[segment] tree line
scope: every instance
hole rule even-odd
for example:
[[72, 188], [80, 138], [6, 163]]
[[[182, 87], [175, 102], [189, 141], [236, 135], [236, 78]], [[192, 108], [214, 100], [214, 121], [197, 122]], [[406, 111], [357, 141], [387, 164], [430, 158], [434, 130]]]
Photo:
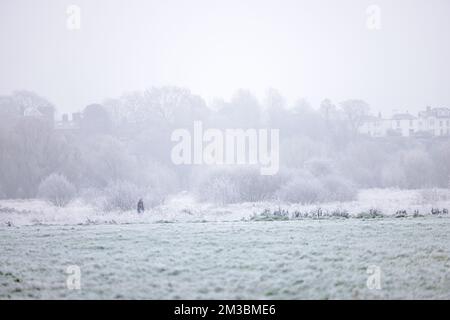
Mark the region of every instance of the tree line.
[[[365, 101], [354, 99], [336, 103], [326, 99], [318, 106], [313, 106], [303, 98], [290, 105], [278, 91], [271, 88], [261, 102], [248, 90], [238, 90], [229, 101], [218, 99], [208, 103], [201, 97], [184, 88], [165, 86], [129, 93], [84, 107], [78, 130], [55, 130], [52, 116], [57, 108], [48, 100], [32, 92], [20, 91], [0, 97], [0, 198], [28, 198], [43, 197], [58, 190], [91, 201], [101, 199], [102, 206], [109, 209], [131, 207], [140, 195], [145, 197], [148, 204], [156, 205], [164, 202], [168, 195], [184, 190], [196, 193], [202, 200], [226, 203], [247, 201], [278, 200], [297, 202], [341, 201], [354, 198], [357, 190], [361, 188], [387, 187], [414, 188], [448, 187], [450, 174], [450, 140], [437, 138], [421, 139], [395, 137], [375, 139], [358, 134], [358, 128], [371, 109]], [[174, 166], [170, 159], [171, 144], [170, 135], [175, 128], [191, 127], [195, 120], [202, 120], [206, 128], [275, 128], [280, 130], [280, 173], [272, 177], [261, 177], [251, 168], [236, 167]], [[30, 108], [38, 111], [40, 116], [23, 116]], [[58, 203], [63, 205], [67, 202], [63, 194], [58, 196]]]

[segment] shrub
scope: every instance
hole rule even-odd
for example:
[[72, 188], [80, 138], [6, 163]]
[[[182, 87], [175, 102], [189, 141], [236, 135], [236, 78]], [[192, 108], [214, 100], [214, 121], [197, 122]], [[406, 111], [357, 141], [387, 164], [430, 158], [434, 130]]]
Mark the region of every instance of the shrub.
[[105, 190], [104, 195], [104, 209], [108, 211], [115, 210], [125, 211], [135, 209], [138, 199], [142, 197], [142, 193], [137, 186], [129, 182], [123, 181], [118, 181], [109, 184]]
[[208, 169], [203, 172], [195, 173], [196, 179], [194, 183], [194, 188], [195, 192], [201, 200], [224, 204], [243, 202], [253, 202], [269, 200], [274, 198], [276, 192], [286, 179], [285, 174], [281, 173], [274, 176], [262, 176], [258, 168], [250, 167], [222, 167]]
[[321, 201], [326, 195], [326, 190], [324, 186], [321, 181], [314, 177], [310, 175], [305, 174], [305, 175], [296, 176], [289, 182], [280, 188], [281, 189], [277, 192], [277, 196], [280, 200], [290, 202], [306, 204], [315, 203]]
[[200, 174], [195, 182], [194, 190], [200, 200], [223, 204], [234, 203], [239, 201], [239, 192], [238, 188], [232, 180], [230, 170], [222, 169], [211, 169], [206, 171], [206, 173]]
[[38, 197], [45, 199], [55, 205], [55, 206], [62, 207], [66, 206], [74, 197], [76, 193], [75, 187], [62, 175], [53, 173], [42, 181], [39, 186], [38, 191]]
[[349, 218], [350, 216], [349, 212], [346, 210], [336, 209], [332, 211], [331, 211], [330, 215], [331, 217], [340, 218]]
[[321, 180], [326, 190], [326, 193], [323, 200], [326, 201], [345, 201], [354, 200], [357, 194], [357, 190], [354, 185], [351, 181], [341, 176], [337, 175], [329, 175], [322, 178]]
[[250, 220], [255, 221], [281, 221], [288, 220], [290, 219], [289, 212], [285, 210], [278, 210], [272, 211], [266, 208], [263, 212], [258, 214], [254, 213], [254, 215], [250, 217]]
[[424, 204], [435, 203], [439, 201], [446, 201], [450, 199], [450, 190], [448, 189], [441, 189], [434, 188], [430, 189], [421, 189], [419, 192], [419, 201]]
[[150, 207], [162, 204], [170, 194], [175, 193], [179, 188], [179, 183], [177, 175], [169, 168], [156, 162], [152, 162], [146, 166], [145, 170], [141, 174], [137, 182], [138, 183], [138, 187], [143, 193], [144, 203]]
[[328, 159], [316, 158], [310, 160], [305, 162], [305, 168], [312, 174], [316, 177], [321, 177], [333, 174], [335, 170], [334, 166], [332, 161]]
[[234, 203], [239, 200], [239, 195], [238, 188], [230, 178], [225, 176], [220, 176], [212, 178], [210, 182], [206, 189], [204, 195], [206, 199], [215, 203], [223, 204]]
[[356, 218], [363, 219], [367, 219], [380, 218], [384, 217], [384, 215], [380, 210], [371, 208], [368, 212], [366, 211], [361, 212], [356, 215]]
[[276, 175], [270, 176], [265, 176], [260, 174], [260, 170], [258, 168], [250, 167], [238, 167], [230, 172], [230, 179], [237, 188], [239, 192], [239, 202], [253, 202], [270, 200], [274, 198], [276, 192], [281, 186], [284, 183], [288, 180], [285, 172], [280, 172]]

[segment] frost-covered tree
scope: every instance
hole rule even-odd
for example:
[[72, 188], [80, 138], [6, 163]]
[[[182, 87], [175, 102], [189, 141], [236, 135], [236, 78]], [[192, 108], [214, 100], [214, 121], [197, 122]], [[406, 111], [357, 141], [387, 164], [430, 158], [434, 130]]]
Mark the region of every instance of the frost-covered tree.
[[82, 162], [82, 166], [79, 170], [83, 170], [85, 178], [84, 185], [94, 187], [98, 187], [102, 188], [113, 182], [126, 180], [135, 176], [137, 169], [134, 158], [127, 149], [126, 145], [118, 139], [111, 136], [98, 136], [80, 146], [82, 153], [80, 157]]
[[209, 112], [204, 101], [200, 96], [192, 94], [189, 89], [175, 86], [165, 86], [161, 87], [152, 87], [142, 91], [136, 91], [125, 94], [118, 99], [109, 99], [104, 103], [115, 121], [126, 122], [132, 125], [138, 125], [141, 129], [151, 125], [160, 128], [168, 126], [175, 126], [186, 125], [195, 120], [205, 119]]
[[432, 187], [435, 173], [432, 160], [427, 152], [423, 150], [418, 148], [419, 149], [410, 150], [402, 152], [402, 165], [407, 178], [406, 185], [407, 188], [415, 188]]
[[11, 105], [18, 111], [20, 115], [24, 115], [27, 109], [36, 109], [42, 116], [48, 120], [53, 121], [54, 113], [55, 109], [54, 105], [44, 98], [33, 92], [29, 91], [21, 90], [23, 91], [15, 91], [10, 97]]
[[233, 95], [230, 102], [224, 102], [218, 111], [218, 121], [217, 125], [220, 127], [235, 128], [256, 128], [260, 126], [262, 118], [262, 109], [257, 99], [250, 91], [241, 89], [236, 91]]
[[83, 116], [81, 124], [81, 127], [84, 132], [88, 134], [104, 134], [110, 132], [111, 128], [111, 123], [110, 116], [106, 109], [102, 105], [98, 104], [91, 104], [86, 107], [83, 112]]
[[340, 104], [343, 111], [346, 116], [350, 126], [354, 134], [356, 134], [359, 128], [363, 123], [365, 117], [368, 115], [370, 107], [365, 101], [356, 99], [352, 99], [341, 102]]
[[64, 207], [73, 199], [76, 194], [76, 189], [64, 176], [59, 174], [54, 173], [49, 176], [43, 180], [39, 186], [38, 193], [39, 197], [46, 200], [50, 202], [54, 205], [60, 207]]

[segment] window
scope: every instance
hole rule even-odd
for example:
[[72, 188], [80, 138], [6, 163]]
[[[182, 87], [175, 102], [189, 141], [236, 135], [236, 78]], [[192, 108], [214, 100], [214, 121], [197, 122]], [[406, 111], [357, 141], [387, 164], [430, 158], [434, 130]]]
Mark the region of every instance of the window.
[[397, 120], [396, 123], [397, 123], [397, 127], [400, 127], [400, 120]]
[[439, 123], [441, 128], [443, 125], [443, 121], [441, 120]]
[[409, 123], [410, 126], [413, 126], [413, 120], [410, 120]]
[[429, 124], [430, 122], [430, 126], [434, 126], [434, 120], [430, 120]]

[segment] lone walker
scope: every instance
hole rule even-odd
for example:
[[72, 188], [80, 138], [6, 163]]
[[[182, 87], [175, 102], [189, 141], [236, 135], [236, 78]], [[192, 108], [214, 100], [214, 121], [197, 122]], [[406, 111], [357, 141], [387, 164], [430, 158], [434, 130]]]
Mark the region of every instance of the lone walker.
[[137, 206], [137, 212], [139, 213], [143, 213], [145, 211], [144, 206], [144, 204], [142, 199], [143, 198], [139, 199]]

